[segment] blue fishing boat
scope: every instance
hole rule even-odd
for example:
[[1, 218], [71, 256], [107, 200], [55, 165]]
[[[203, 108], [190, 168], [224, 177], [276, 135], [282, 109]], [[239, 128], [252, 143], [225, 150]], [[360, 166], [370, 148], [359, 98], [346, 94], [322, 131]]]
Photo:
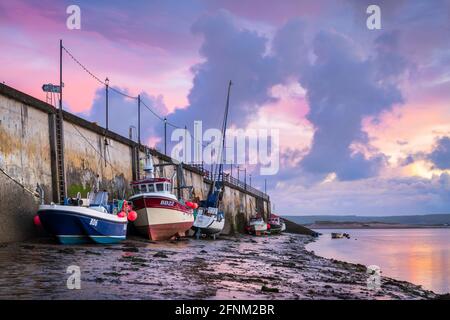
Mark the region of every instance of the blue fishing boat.
[[57, 238], [61, 244], [79, 244], [93, 242], [95, 243], [106, 244], [116, 243], [126, 239], [127, 227], [127, 216], [126, 211], [128, 211], [126, 202], [117, 202], [108, 203], [108, 193], [104, 191], [91, 194], [87, 204], [85, 204], [79, 199], [73, 199], [70, 201], [65, 201], [64, 205], [51, 204], [49, 205], [40, 205], [37, 213], [41, 224], [46, 231]]

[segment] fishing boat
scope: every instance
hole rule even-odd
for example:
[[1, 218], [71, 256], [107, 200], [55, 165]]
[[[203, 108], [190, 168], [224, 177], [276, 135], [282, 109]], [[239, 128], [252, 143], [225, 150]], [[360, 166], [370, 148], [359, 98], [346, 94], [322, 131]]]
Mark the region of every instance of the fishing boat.
[[194, 212], [196, 213], [195, 220], [193, 224], [193, 228], [197, 239], [202, 235], [210, 236], [215, 240], [217, 235], [221, 233], [225, 224], [225, 216], [224, 212], [219, 210], [224, 186], [223, 157], [224, 153], [226, 134], [229, 106], [230, 92], [232, 83], [230, 80], [228, 87], [227, 97], [224, 116], [221, 133], [222, 137], [219, 156], [219, 164], [215, 166], [212, 182], [210, 186], [206, 200], [200, 201], [198, 209]]
[[174, 238], [185, 236], [185, 233], [192, 227], [194, 220], [193, 209], [187, 205], [184, 201], [172, 193], [172, 180], [164, 177], [155, 178], [154, 173], [154, 168], [151, 155], [147, 153], [144, 170], [146, 178], [134, 181], [131, 184], [134, 195], [129, 198], [138, 214], [138, 218], [134, 221], [134, 225], [139, 232], [147, 237], [151, 240], [168, 240]]
[[[92, 193], [89, 198], [89, 204], [85, 206], [79, 198], [75, 199], [67, 198], [64, 204], [61, 205], [52, 203], [48, 205], [40, 204], [35, 221], [36, 224], [40, 224], [48, 233], [54, 236], [63, 244], [79, 244], [92, 242], [102, 244], [108, 244], [115, 243], [125, 240], [127, 231], [127, 218], [129, 213], [133, 212], [126, 202], [118, 201], [108, 202], [108, 193], [104, 191]], [[135, 212], [129, 216], [135, 217]]]
[[251, 217], [249, 223], [246, 229], [249, 234], [258, 235], [256, 236], [267, 234], [270, 229], [270, 225], [264, 221], [264, 219], [260, 216]]
[[269, 217], [268, 223], [270, 226], [270, 234], [278, 234], [286, 230], [286, 225], [284, 221], [277, 215], [275, 214], [271, 214], [270, 219]]

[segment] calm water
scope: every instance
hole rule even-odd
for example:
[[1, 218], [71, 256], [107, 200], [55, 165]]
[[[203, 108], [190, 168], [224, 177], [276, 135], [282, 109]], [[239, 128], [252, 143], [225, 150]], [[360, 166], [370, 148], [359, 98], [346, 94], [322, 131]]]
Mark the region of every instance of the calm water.
[[[317, 241], [308, 245], [306, 249], [313, 250], [318, 256], [367, 265], [378, 265], [385, 276], [407, 281], [420, 285], [437, 293], [445, 293], [450, 292], [450, 229], [375, 229], [328, 230], [316, 230], [323, 234]], [[331, 232], [342, 232], [351, 234], [351, 239], [331, 239]]]

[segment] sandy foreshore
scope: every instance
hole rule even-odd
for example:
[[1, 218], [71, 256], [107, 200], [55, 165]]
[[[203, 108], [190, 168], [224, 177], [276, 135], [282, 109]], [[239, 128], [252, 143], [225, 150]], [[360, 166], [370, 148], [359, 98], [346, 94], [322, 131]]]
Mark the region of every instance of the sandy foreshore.
[[[149, 242], [142, 238], [134, 238], [118, 245], [108, 246], [87, 245], [83, 246], [62, 246], [43, 238], [28, 242], [0, 245], [0, 299], [213, 299], [436, 299], [438, 295], [407, 282], [382, 277], [380, 289], [372, 289], [367, 286], [368, 275], [365, 266], [346, 263], [319, 257], [305, 249], [305, 245], [314, 239], [308, 236], [286, 234], [277, 236], [257, 237], [246, 236], [222, 237], [217, 241], [187, 239], [182, 241], [160, 242]], [[81, 289], [69, 290], [66, 285], [67, 278], [66, 269], [71, 265], [79, 266], [81, 271]]]

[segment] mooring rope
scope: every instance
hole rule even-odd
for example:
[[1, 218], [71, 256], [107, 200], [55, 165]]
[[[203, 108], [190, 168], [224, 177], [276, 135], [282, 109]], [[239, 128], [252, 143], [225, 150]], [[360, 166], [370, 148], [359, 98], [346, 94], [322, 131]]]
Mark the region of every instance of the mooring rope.
[[36, 192], [34, 192], [30, 190], [26, 187], [23, 184], [12, 177], [2, 168], [0, 168], [0, 171], [7, 177], [22, 188], [22, 189], [26, 191], [32, 195], [39, 198], [41, 196]]

